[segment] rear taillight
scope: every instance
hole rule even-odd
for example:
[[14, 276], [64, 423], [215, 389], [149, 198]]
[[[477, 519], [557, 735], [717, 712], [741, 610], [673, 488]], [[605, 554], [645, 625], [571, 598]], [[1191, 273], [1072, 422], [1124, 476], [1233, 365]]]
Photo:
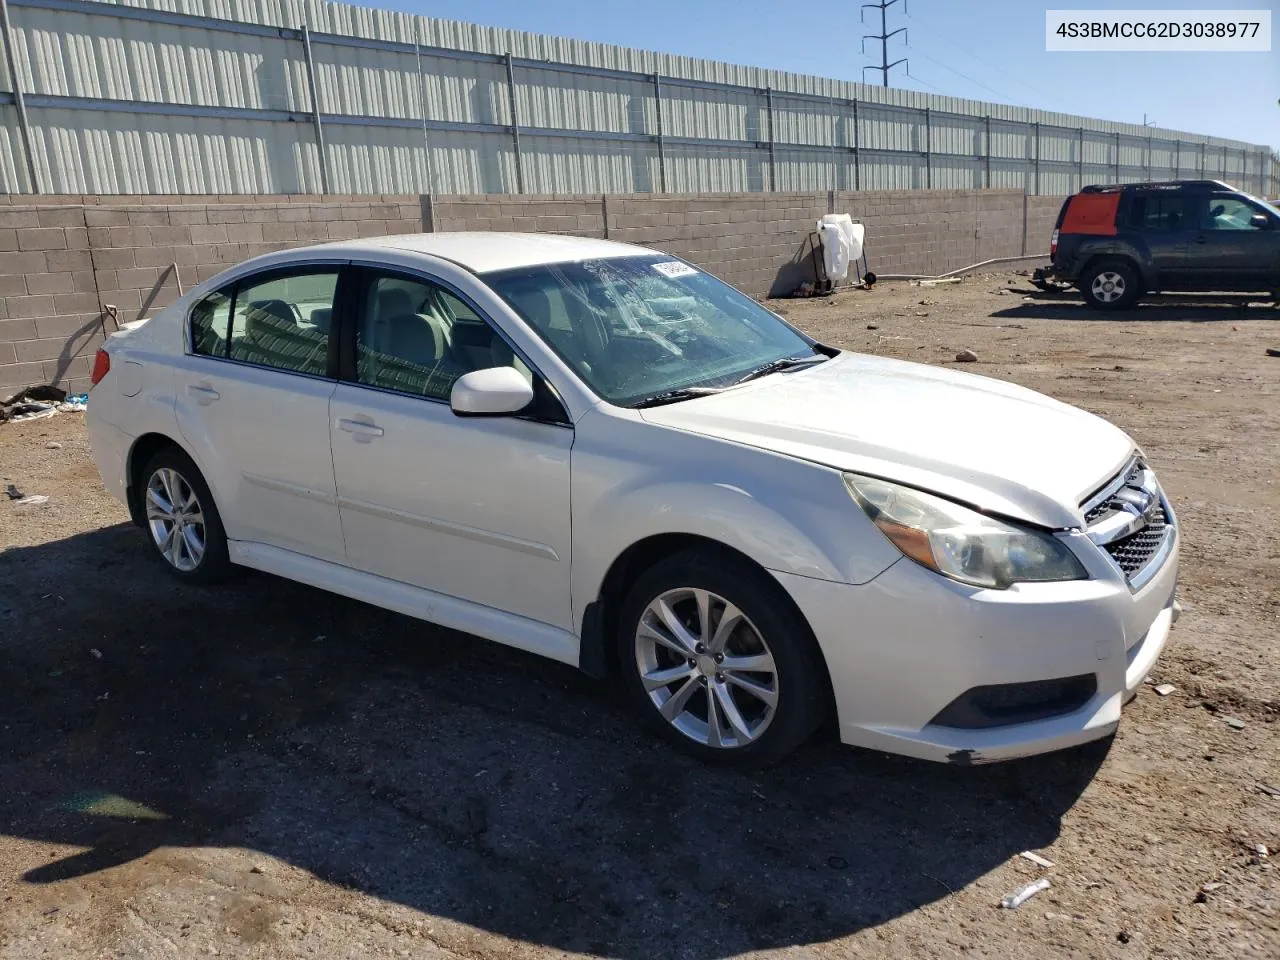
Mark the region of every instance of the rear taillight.
[[1060, 231], [1058, 229], [1054, 229], [1051, 235], [1050, 256], [1055, 256], [1058, 243]]
[[95, 387], [106, 376], [110, 369], [110, 356], [105, 350], [101, 348], [97, 350], [91, 374], [91, 382]]

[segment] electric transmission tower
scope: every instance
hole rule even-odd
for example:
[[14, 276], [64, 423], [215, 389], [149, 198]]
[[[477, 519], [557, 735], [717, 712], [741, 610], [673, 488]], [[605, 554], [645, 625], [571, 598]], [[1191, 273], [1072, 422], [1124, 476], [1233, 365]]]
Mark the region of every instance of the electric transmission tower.
[[862, 36], [862, 51], [865, 55], [865, 44], [868, 39], [881, 41], [881, 64], [877, 66], [863, 66], [863, 75], [868, 70], [879, 70], [882, 75], [882, 85], [888, 88], [889, 72], [895, 66], [908, 63], [908, 58], [902, 58], [890, 63], [888, 59], [888, 40], [899, 33], [904, 34], [904, 41], [906, 41], [907, 28], [903, 27], [891, 32], [887, 31], [887, 9], [896, 3], [902, 2], [904, 13], [906, 9], [906, 0], [883, 0], [877, 3], [862, 3], [861, 13], [862, 23], [865, 23], [865, 9], [879, 9], [881, 24], [881, 33]]

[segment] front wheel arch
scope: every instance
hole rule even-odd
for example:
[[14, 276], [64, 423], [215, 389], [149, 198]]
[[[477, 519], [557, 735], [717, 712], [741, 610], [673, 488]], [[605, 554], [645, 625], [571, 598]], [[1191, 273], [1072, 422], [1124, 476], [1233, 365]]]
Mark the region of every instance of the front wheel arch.
[[[616, 632], [619, 609], [631, 586], [637, 578], [657, 564], [678, 554], [696, 550], [717, 554], [733, 561], [748, 564], [776, 582], [767, 569], [743, 552], [713, 539], [699, 535], [670, 533], [649, 536], [629, 546], [611, 564], [602, 581], [598, 595], [587, 606], [580, 635], [579, 668], [590, 676], [600, 679], [618, 676], [618, 666], [613, 639]], [[807, 619], [780, 583], [778, 592], [796, 616], [807, 623]], [[822, 667], [829, 689], [830, 679], [823, 656]]]

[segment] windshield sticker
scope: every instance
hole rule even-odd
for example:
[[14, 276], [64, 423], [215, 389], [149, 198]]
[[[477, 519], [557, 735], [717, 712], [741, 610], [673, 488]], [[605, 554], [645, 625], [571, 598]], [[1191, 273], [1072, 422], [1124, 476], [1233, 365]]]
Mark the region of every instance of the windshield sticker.
[[652, 264], [653, 269], [662, 274], [670, 278], [675, 278], [693, 275], [697, 274], [697, 270], [687, 264], [676, 261], [667, 261], [658, 263]]

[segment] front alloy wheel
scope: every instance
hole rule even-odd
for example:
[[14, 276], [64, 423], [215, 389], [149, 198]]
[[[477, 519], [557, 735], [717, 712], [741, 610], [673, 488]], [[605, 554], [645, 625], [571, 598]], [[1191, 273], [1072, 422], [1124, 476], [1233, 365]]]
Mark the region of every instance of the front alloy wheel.
[[771, 651], [758, 630], [736, 606], [709, 590], [680, 586], [662, 593], [646, 607], [635, 632], [635, 658], [641, 681], [652, 704], [667, 723], [697, 743], [716, 749], [742, 747], [758, 740], [770, 726], [779, 705], [778, 671]]
[[710, 763], [759, 767], [779, 760], [810, 737], [830, 710], [830, 685], [820, 651], [810, 628], [779, 582], [763, 569], [732, 552], [709, 546], [690, 548], [661, 560], [640, 574], [619, 604], [614, 620], [617, 658], [627, 696], [656, 732], [682, 750]]

